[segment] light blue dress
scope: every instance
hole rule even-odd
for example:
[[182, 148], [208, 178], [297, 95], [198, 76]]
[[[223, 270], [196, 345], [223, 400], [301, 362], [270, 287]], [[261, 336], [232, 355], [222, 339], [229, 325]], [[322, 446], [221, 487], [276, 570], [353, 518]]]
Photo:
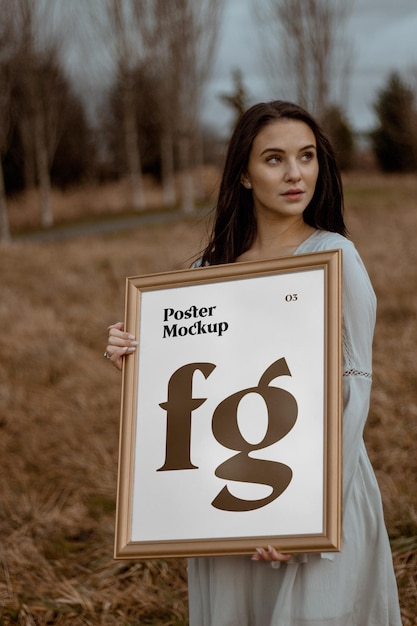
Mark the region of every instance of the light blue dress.
[[296, 249], [296, 254], [310, 253], [339, 248], [343, 250], [343, 349], [344, 355], [343, 508], [343, 547], [341, 553], [327, 554], [305, 554], [294, 556], [288, 564], [282, 564], [277, 568], [266, 562], [251, 561], [250, 556], [210, 557], [188, 559], [188, 570], [190, 626], [401, 626], [401, 620], [397, 589], [388, 537], [385, 526], [379, 488], [365, 448], [363, 432], [369, 409], [372, 369], [372, 344], [375, 320], [376, 298], [365, 268], [353, 244], [341, 235], [324, 231], [316, 231]]

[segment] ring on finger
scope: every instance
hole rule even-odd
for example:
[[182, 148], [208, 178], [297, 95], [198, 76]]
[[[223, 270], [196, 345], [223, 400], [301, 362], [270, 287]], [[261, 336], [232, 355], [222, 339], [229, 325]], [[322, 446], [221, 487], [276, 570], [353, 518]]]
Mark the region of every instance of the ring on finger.
[[103, 356], [105, 357], [103, 358], [110, 359], [111, 359], [111, 355], [106, 351], [105, 351]]

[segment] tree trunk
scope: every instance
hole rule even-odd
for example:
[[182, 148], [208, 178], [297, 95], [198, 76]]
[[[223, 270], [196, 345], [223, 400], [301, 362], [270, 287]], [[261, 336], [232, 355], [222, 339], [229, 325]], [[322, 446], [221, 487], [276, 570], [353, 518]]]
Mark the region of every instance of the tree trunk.
[[174, 173], [173, 141], [172, 133], [167, 130], [161, 132], [161, 165], [162, 175], [163, 197], [164, 205], [171, 206], [175, 204], [176, 200]]
[[202, 133], [198, 130], [195, 134], [194, 141], [195, 149], [194, 147], [195, 159], [194, 163], [195, 167], [194, 184], [195, 188], [194, 195], [197, 200], [203, 200], [205, 196], [204, 175], [204, 149]]
[[[123, 136], [127, 171], [130, 187], [130, 204], [135, 211], [145, 209], [145, 202], [139, 145], [137, 117], [136, 116], [135, 85], [132, 73], [135, 66], [132, 62], [132, 57], [137, 56], [137, 47], [133, 43], [133, 33], [138, 25], [137, 18], [140, 14], [141, 4], [138, 0], [134, 2], [122, 2], [118, 0], [112, 0], [109, 5], [109, 16], [116, 35], [116, 47], [115, 52], [118, 71], [118, 78], [121, 89], [122, 112], [123, 118]], [[136, 31], [136, 41], [141, 42], [137, 37], [138, 33]]]
[[35, 157], [34, 154], [34, 145], [32, 132], [30, 128], [31, 125], [30, 120], [26, 114], [22, 114], [18, 122], [20, 131], [20, 136], [23, 149], [23, 162], [24, 184], [26, 190], [35, 188], [36, 184]]
[[184, 134], [179, 140], [178, 144], [181, 178], [181, 210], [184, 215], [191, 215], [195, 212], [194, 193], [194, 187], [192, 174], [190, 166], [190, 151], [191, 143], [189, 137]]
[[42, 228], [50, 228], [53, 224], [53, 216], [50, 204], [50, 192], [51, 184], [50, 179], [49, 164], [45, 113], [40, 93], [40, 87], [38, 74], [36, 70], [35, 61], [32, 56], [30, 69], [27, 76], [28, 86], [28, 90], [27, 94], [30, 99], [31, 109], [30, 120], [23, 125], [23, 132], [33, 133], [32, 137], [27, 136], [22, 142], [25, 146], [33, 145], [34, 149], [34, 158], [39, 189], [40, 215]]
[[[140, 154], [138, 144], [138, 131], [136, 119], [136, 115], [132, 90], [129, 84], [125, 84], [123, 97], [124, 112], [123, 110], [124, 124], [124, 135], [127, 165], [130, 184], [131, 202], [134, 210], [141, 210], [145, 208], [145, 200], [144, 196]], [[130, 82], [126, 79], [126, 83]]]
[[7, 208], [6, 194], [5, 192], [4, 177], [1, 159], [0, 160], [0, 243], [8, 243], [11, 239], [10, 235], [9, 222]]
[[50, 203], [50, 192], [51, 186], [48, 159], [48, 151], [46, 142], [45, 127], [45, 121], [38, 102], [35, 112], [34, 121], [35, 142], [36, 160], [39, 187], [40, 205], [41, 223], [43, 228], [50, 228], [53, 224], [53, 215]]

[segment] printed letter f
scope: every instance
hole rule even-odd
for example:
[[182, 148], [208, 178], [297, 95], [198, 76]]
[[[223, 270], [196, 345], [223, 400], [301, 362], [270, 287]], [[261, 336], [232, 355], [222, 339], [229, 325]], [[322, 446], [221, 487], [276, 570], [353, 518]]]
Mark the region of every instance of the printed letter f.
[[207, 398], [192, 398], [192, 385], [194, 372], [199, 369], [206, 379], [216, 367], [213, 363], [192, 363], [183, 366], [173, 373], [168, 384], [168, 400], [160, 404], [161, 408], [167, 411], [166, 457], [164, 465], [157, 471], [164, 471], [186, 469], [195, 469], [198, 467], [193, 465], [190, 458], [191, 438], [191, 422], [192, 412], [205, 402]]

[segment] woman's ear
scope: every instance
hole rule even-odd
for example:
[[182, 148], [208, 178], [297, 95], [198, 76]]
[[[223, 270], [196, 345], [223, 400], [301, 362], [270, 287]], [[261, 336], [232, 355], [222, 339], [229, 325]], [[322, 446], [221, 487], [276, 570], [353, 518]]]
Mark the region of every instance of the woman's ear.
[[246, 174], [242, 174], [240, 181], [243, 186], [247, 189], [251, 189], [252, 186]]

